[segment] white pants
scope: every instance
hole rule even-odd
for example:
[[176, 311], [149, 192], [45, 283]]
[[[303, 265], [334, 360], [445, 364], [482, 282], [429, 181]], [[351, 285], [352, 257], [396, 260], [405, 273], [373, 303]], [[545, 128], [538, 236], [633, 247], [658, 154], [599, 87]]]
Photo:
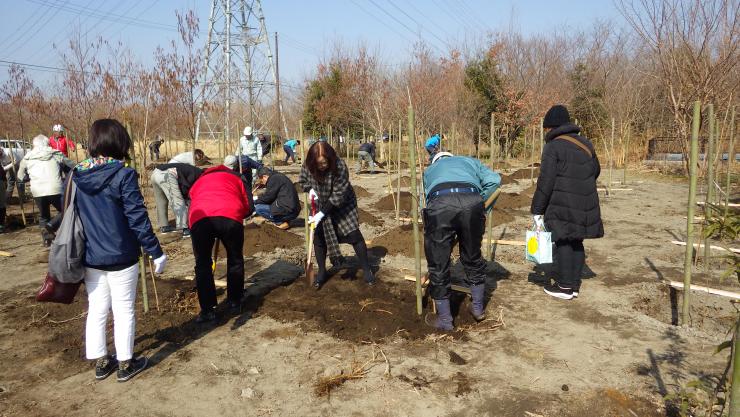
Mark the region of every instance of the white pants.
[[88, 359], [96, 359], [107, 355], [107, 346], [106, 329], [108, 314], [112, 308], [114, 324], [114, 342], [117, 360], [121, 361], [132, 359], [135, 331], [135, 305], [139, 268], [138, 263], [121, 271], [104, 271], [86, 267], [85, 284], [88, 295], [89, 306], [86, 324], [86, 355]]

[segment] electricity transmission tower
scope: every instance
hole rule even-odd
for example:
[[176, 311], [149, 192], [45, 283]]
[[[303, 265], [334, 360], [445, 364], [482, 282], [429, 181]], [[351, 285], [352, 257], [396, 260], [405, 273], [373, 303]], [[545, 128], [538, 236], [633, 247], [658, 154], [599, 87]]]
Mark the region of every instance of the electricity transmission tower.
[[271, 112], [277, 107], [279, 115], [278, 125], [282, 124], [286, 137], [288, 133], [279, 98], [278, 77], [260, 0], [212, 0], [210, 12], [204, 62], [201, 77], [201, 88], [195, 130], [196, 142], [200, 139], [228, 140], [241, 134], [241, 128], [248, 124], [257, 130], [266, 126]]

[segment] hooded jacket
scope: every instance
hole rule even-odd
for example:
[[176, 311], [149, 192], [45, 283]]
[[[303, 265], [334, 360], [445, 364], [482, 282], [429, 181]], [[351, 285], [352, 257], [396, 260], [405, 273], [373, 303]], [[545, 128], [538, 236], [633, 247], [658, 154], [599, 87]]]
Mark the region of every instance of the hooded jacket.
[[28, 175], [31, 182], [30, 186], [31, 192], [34, 197], [42, 197], [62, 194], [62, 181], [61, 170], [67, 171], [74, 167], [75, 163], [66, 157], [59, 151], [47, 146], [35, 148], [25, 155], [20, 164], [18, 172], [18, 178], [22, 180]]
[[75, 150], [75, 144], [69, 139], [65, 135], [60, 135], [57, 139], [53, 136], [49, 137], [49, 144], [51, 148], [59, 151], [66, 156], [69, 156], [68, 151], [70, 149]]
[[[553, 235], [553, 240], [579, 240], [603, 237], [604, 231], [600, 213], [599, 199], [596, 185], [596, 181], [600, 174], [600, 164], [593, 145], [588, 139], [579, 135], [580, 128], [570, 123], [553, 129], [546, 135], [537, 187], [531, 205], [531, 213], [535, 215], [544, 215], [545, 226]], [[565, 140], [554, 139], [561, 135], [566, 135], [576, 139], [591, 150], [592, 158], [578, 146]]]
[[277, 172], [272, 172], [267, 181], [265, 192], [259, 198], [259, 203], [270, 204], [270, 211], [273, 216], [290, 217], [297, 217], [301, 209], [297, 192], [291, 180], [284, 174]]
[[241, 224], [243, 219], [252, 213], [254, 206], [250, 190], [243, 177], [225, 165], [219, 165], [206, 170], [190, 189], [189, 227], [192, 228], [200, 220], [207, 217], [223, 217], [231, 219]]
[[76, 166], [73, 172], [73, 179], [77, 187], [75, 202], [84, 230], [86, 241], [86, 248], [83, 264], [89, 267], [108, 270], [122, 269], [135, 264], [138, 260], [141, 248], [154, 259], [158, 258], [164, 254], [153, 230], [138, 183], [138, 174], [131, 168], [125, 167], [121, 161], [103, 158], [87, 159]]

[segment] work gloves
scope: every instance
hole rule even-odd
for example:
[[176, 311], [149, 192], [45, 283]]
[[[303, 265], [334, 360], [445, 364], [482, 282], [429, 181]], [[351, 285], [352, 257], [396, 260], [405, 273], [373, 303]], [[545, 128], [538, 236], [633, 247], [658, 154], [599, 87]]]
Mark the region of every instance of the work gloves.
[[533, 219], [536, 230], [542, 230], [545, 228], [544, 221], [544, 216], [542, 215], [533, 215]]
[[154, 272], [157, 274], [161, 274], [164, 270], [167, 262], [167, 258], [166, 254], [163, 254], [163, 255], [153, 260], [154, 268]]
[[318, 226], [319, 222], [326, 216], [323, 212], [319, 211], [319, 212], [312, 216], [309, 216], [309, 224], [311, 224], [315, 227]]

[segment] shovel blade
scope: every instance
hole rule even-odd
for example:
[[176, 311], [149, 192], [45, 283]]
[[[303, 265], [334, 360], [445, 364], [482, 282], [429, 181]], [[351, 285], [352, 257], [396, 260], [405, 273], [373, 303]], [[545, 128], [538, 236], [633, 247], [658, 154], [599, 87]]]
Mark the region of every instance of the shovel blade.
[[313, 283], [315, 279], [315, 271], [312, 263], [310, 263], [306, 269], [306, 276], [310, 285]]

